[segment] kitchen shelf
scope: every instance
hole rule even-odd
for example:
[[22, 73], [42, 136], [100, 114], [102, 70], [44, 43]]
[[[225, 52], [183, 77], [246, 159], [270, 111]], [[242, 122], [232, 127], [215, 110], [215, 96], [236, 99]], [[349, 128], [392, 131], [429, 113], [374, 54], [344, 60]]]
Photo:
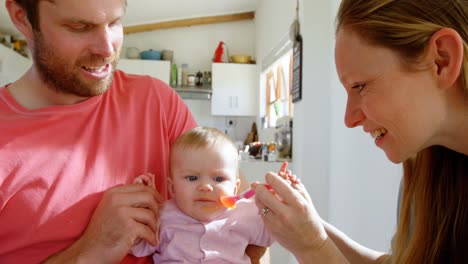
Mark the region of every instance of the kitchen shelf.
[[181, 87], [174, 88], [174, 90], [184, 99], [189, 99], [206, 100], [210, 100], [211, 98], [212, 93], [212, 89], [208, 88], [199, 88], [192, 86], [185, 86]]

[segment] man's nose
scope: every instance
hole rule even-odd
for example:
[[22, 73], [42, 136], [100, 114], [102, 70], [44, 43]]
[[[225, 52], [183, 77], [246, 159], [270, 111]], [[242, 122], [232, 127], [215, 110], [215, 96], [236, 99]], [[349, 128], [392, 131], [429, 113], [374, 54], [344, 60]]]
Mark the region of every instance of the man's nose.
[[91, 49], [91, 53], [92, 51], [93, 55], [98, 55], [105, 58], [112, 56], [115, 52], [113, 43], [114, 43], [116, 36], [117, 38], [116, 33], [112, 31], [109, 27], [101, 27], [103, 28], [99, 28], [93, 36], [94, 38], [93, 43]]

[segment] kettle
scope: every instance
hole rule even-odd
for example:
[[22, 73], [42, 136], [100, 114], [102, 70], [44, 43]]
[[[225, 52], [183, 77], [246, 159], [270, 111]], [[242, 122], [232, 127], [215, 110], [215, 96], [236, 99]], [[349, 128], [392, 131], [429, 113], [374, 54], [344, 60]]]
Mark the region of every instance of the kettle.
[[224, 63], [228, 63], [229, 61], [229, 53], [227, 47], [223, 41], [220, 41], [215, 51], [213, 59], [213, 62]]

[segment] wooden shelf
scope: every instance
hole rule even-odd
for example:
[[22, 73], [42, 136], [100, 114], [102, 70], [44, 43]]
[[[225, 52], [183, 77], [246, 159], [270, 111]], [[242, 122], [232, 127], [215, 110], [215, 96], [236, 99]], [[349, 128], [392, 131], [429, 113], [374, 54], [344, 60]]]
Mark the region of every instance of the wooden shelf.
[[124, 33], [129, 34], [142, 32], [146, 32], [156, 30], [167, 29], [179, 27], [188, 27], [196, 25], [204, 25], [209, 24], [230, 22], [242, 20], [250, 20], [255, 18], [255, 12], [245, 12], [243, 13], [230, 14], [215, 16], [201, 17], [184, 19], [169, 21], [158, 22], [146, 24], [128, 26], [124, 27]]

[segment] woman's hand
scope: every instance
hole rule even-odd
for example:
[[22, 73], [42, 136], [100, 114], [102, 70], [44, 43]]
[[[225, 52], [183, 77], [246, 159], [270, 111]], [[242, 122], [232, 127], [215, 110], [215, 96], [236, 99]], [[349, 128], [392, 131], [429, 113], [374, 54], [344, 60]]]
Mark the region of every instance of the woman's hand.
[[319, 250], [324, 245], [327, 240], [327, 235], [320, 218], [313, 205], [310, 197], [302, 183], [289, 171], [279, 175], [271, 172], [265, 176], [269, 188], [262, 184], [254, 184], [256, 194], [255, 199], [257, 206], [262, 214], [266, 226], [278, 243], [287, 249], [299, 259]]

